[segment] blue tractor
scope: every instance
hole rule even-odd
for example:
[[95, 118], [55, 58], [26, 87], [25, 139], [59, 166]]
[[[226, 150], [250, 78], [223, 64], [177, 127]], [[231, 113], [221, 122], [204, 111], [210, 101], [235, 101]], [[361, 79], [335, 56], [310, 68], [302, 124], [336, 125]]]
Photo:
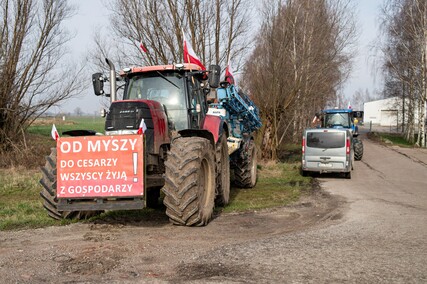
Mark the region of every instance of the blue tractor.
[[363, 144], [361, 140], [357, 138], [359, 136], [357, 122], [355, 123], [352, 109], [326, 109], [322, 111], [321, 118], [322, 127], [327, 128], [342, 128], [351, 129], [354, 139], [353, 138], [354, 150], [354, 156], [355, 160], [361, 160], [363, 155]]

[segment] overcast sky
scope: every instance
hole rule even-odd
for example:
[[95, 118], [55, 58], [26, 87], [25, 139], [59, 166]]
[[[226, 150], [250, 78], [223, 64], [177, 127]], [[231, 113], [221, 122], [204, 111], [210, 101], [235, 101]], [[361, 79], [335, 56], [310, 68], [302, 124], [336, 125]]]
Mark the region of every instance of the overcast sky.
[[[351, 102], [351, 98], [357, 89], [368, 89], [371, 94], [375, 93], [375, 90], [380, 88], [379, 79], [375, 79], [373, 72], [372, 58], [373, 52], [370, 47], [373, 41], [378, 35], [378, 26], [377, 22], [380, 6], [383, 0], [354, 0], [358, 7], [357, 16], [358, 26], [360, 34], [357, 44], [358, 54], [355, 60], [354, 69], [350, 78], [344, 87], [343, 92], [347, 99]], [[66, 28], [75, 35], [70, 44], [71, 57], [74, 62], [79, 62], [85, 57], [87, 52], [93, 45], [93, 36], [100, 28], [108, 25], [109, 19], [109, 12], [105, 4], [107, 0], [69, 0], [69, 2], [77, 7], [77, 14], [66, 22]], [[93, 114], [101, 109], [100, 99], [93, 94], [90, 78], [83, 83], [88, 84], [88, 88], [81, 97], [70, 100], [62, 105], [57, 111], [73, 113], [78, 106], [83, 112]]]

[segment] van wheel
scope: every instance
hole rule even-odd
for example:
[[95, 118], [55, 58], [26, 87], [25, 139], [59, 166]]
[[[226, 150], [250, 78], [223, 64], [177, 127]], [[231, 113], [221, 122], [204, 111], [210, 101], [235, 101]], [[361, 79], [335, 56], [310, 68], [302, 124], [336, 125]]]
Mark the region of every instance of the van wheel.
[[347, 172], [344, 174], [344, 176], [346, 179], [351, 179], [351, 171]]
[[301, 170], [301, 172], [302, 176], [307, 177], [309, 175], [308, 172], [309, 171]]

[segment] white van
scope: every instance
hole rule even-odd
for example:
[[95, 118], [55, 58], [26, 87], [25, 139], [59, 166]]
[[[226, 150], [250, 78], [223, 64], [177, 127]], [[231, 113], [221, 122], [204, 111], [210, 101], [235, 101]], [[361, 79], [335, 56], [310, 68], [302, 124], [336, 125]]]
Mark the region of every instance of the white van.
[[302, 174], [306, 176], [309, 172], [330, 173], [344, 173], [345, 177], [349, 179], [351, 178], [351, 171], [353, 168], [354, 159], [353, 136], [349, 129], [331, 129], [320, 128], [316, 129], [307, 129], [304, 131], [302, 143]]

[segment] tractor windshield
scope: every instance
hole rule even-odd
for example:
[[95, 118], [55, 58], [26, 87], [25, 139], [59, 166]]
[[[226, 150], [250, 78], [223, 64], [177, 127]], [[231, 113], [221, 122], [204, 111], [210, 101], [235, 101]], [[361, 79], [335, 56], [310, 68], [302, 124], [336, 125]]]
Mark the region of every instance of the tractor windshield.
[[168, 73], [153, 72], [151, 73], [136, 75], [130, 78], [126, 90], [124, 98], [126, 100], [135, 100], [142, 99], [158, 101], [165, 106], [170, 120], [174, 123], [176, 130], [179, 130], [188, 128], [188, 122], [185, 92], [184, 81], [182, 77], [175, 73], [168, 72]]
[[350, 118], [348, 113], [329, 113], [325, 114], [325, 126], [328, 128], [334, 128], [338, 127], [349, 128], [350, 126]]

